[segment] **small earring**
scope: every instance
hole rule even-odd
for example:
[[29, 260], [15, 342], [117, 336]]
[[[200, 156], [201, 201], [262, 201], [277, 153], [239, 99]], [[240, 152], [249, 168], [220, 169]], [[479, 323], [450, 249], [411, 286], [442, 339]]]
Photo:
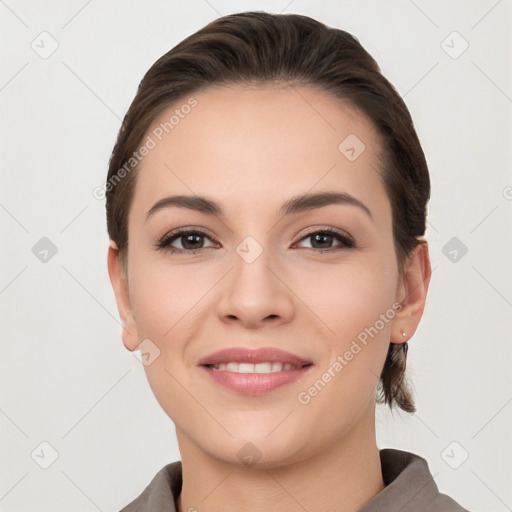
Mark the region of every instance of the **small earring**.
[[401, 333], [404, 338], [406, 336], [406, 332], [402, 329], [401, 328]]

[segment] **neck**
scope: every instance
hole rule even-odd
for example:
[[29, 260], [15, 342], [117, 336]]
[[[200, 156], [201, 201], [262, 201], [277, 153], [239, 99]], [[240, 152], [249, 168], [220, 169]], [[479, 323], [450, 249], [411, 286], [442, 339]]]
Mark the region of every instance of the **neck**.
[[203, 512], [229, 512], [233, 511], [264, 512], [271, 510], [275, 512], [303, 512], [307, 510], [323, 511], [356, 512], [384, 488], [379, 452], [375, 439], [375, 429], [374, 408], [373, 413], [367, 415], [342, 439], [330, 444], [323, 450], [298, 462], [282, 466], [259, 469], [243, 467], [209, 456], [181, 432], [177, 431], [182, 461], [183, 481], [182, 491], [178, 499], [179, 512], [199, 510]]

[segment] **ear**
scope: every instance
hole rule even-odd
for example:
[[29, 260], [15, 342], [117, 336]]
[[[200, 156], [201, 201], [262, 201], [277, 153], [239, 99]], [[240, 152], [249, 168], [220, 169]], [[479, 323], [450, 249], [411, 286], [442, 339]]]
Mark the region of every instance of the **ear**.
[[109, 245], [107, 262], [109, 275], [115, 296], [118, 310], [122, 323], [122, 340], [124, 345], [128, 350], [132, 351], [136, 350], [139, 344], [136, 326], [131, 306], [127, 277], [122, 271], [119, 258], [119, 251], [114, 241], [110, 240]]
[[426, 297], [431, 276], [431, 268], [427, 241], [422, 239], [417, 247], [416, 246], [408, 259], [404, 267], [404, 271], [397, 290], [397, 300], [402, 306], [393, 320], [391, 331], [391, 343], [401, 344], [406, 342], [412, 337], [416, 330], [422, 317], [425, 305]]

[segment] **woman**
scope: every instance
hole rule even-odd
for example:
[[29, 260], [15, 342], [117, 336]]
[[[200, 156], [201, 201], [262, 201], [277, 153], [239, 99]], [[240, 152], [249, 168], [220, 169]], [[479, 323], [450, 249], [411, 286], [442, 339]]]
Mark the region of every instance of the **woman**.
[[128, 350], [140, 349], [148, 381], [161, 406], [175, 424], [181, 460], [165, 466], [125, 511], [365, 511], [464, 511], [455, 501], [439, 492], [424, 458], [408, 452], [375, 446], [375, 401], [414, 413], [414, 402], [405, 378], [407, 345], [422, 317], [431, 273], [424, 225], [431, 184], [425, 159], [406, 105], [355, 37], [304, 16], [248, 12], [226, 16], [207, 25], [161, 57], [145, 75], [124, 120], [110, 162], [106, 190], [109, 237], [108, 268], [123, 326], [122, 340]]

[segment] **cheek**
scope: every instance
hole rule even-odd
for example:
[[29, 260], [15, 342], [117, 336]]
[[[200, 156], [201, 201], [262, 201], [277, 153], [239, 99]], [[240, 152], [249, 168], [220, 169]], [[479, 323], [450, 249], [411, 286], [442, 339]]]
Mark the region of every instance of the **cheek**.
[[200, 272], [199, 267], [174, 265], [167, 264], [164, 257], [157, 260], [152, 258], [141, 259], [133, 258], [135, 273], [130, 278], [130, 292], [133, 312], [139, 335], [153, 339], [160, 346], [170, 339], [176, 339], [175, 333], [180, 330], [187, 324], [189, 315], [193, 316], [194, 308], [208, 289], [214, 285], [217, 276], [206, 272]]
[[[322, 367], [318, 369], [322, 374], [321, 380], [328, 383], [326, 390], [313, 406], [320, 409], [334, 403], [345, 404], [338, 411], [341, 415], [349, 409], [355, 410], [362, 405], [361, 400], [372, 400], [374, 390], [388, 350], [391, 324], [396, 312], [393, 306], [398, 275], [393, 258], [384, 258], [376, 253], [353, 259], [353, 263], [329, 268], [315, 273], [315, 278], [308, 281], [309, 285], [300, 292], [300, 297], [308, 297], [307, 304], [323, 322], [329, 328], [323, 338], [323, 349], [329, 358], [322, 360]], [[314, 382], [307, 382], [304, 386], [310, 386]]]
[[136, 271], [131, 278], [131, 286], [132, 308], [140, 340], [149, 339], [157, 347], [152, 349], [156, 355], [149, 364], [144, 365], [146, 376], [155, 397], [163, 409], [175, 421], [190, 414], [190, 397], [184, 389], [189, 389], [188, 376], [183, 357], [189, 339], [194, 337], [194, 329], [197, 329], [197, 315], [201, 308], [200, 300], [208, 288], [212, 286], [215, 277], [210, 275], [211, 284], [205, 283], [196, 270], [185, 270], [185, 267], [165, 265], [161, 262], [153, 261], [149, 259], [137, 261], [134, 257], [134, 267]]
[[393, 262], [381, 257], [376, 254], [363, 256], [355, 256], [352, 260], [334, 265], [318, 265], [303, 273], [297, 274], [295, 288], [299, 297], [301, 297], [317, 318], [323, 321], [331, 339], [336, 339], [341, 347], [366, 328], [372, 327], [380, 317], [392, 308], [397, 282], [397, 271]]

